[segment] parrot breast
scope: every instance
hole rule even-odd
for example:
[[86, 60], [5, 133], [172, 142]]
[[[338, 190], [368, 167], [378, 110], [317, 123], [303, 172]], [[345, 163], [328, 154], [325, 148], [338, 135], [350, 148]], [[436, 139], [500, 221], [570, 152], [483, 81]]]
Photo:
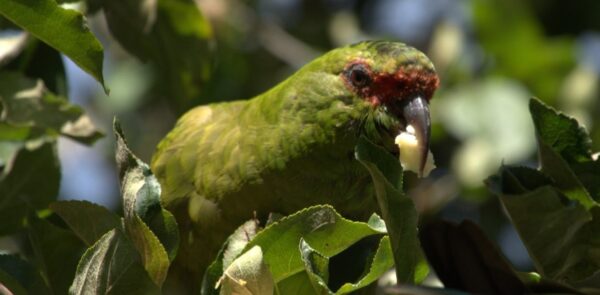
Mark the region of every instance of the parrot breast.
[[[364, 219], [377, 209], [368, 172], [354, 158], [354, 149], [359, 133], [354, 129], [365, 110], [336, 101], [309, 100], [300, 98], [313, 94], [294, 87], [280, 87], [262, 96], [249, 100], [201, 106], [191, 110], [180, 119], [174, 128], [159, 145], [152, 162], [152, 168], [163, 188], [161, 202], [176, 216], [181, 232], [185, 232], [178, 258], [181, 266], [194, 277], [201, 273], [215, 256], [228, 235], [242, 223], [255, 217], [265, 220], [270, 213], [290, 214], [306, 207], [317, 204], [331, 204], [345, 216], [356, 219]], [[368, 108], [369, 104], [363, 103], [361, 108]]]
[[[430, 62], [422, 53], [401, 43], [389, 42], [364, 42], [334, 50], [310, 63], [286, 80], [270, 90], [250, 100], [220, 103], [196, 107], [180, 118], [174, 128], [159, 144], [152, 160], [152, 169], [162, 187], [161, 203], [173, 213], [178, 221], [182, 239], [174, 271], [199, 280], [208, 265], [213, 260], [228, 235], [244, 222], [255, 217], [265, 220], [270, 213], [290, 214], [314, 204], [330, 204], [346, 217], [356, 220], [365, 219], [378, 210], [370, 174], [353, 156], [359, 137], [364, 136], [388, 150], [398, 150], [394, 140], [400, 125], [409, 123], [416, 128], [415, 136], [423, 143], [429, 132], [427, 104], [439, 82]], [[423, 154], [420, 147], [416, 154]]]

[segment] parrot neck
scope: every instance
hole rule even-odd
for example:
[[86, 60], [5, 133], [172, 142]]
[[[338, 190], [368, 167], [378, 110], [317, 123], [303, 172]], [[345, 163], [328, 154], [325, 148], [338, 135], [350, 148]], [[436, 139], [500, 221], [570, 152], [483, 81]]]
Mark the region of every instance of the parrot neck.
[[[339, 95], [325, 98], [317, 87], [291, 87], [284, 84], [257, 98], [250, 100], [240, 116], [242, 126], [249, 131], [255, 129], [261, 138], [256, 141], [262, 147], [256, 151], [257, 163], [263, 173], [258, 181], [279, 195], [290, 196], [280, 204], [267, 202], [264, 212], [292, 213], [309, 205], [327, 203], [331, 204], [346, 216], [358, 218], [367, 217], [359, 215], [365, 212], [372, 213], [375, 209], [370, 178], [368, 173], [354, 157], [355, 146], [361, 133], [361, 122], [371, 106], [364, 100], [345, 99]], [[371, 206], [374, 210], [364, 210]]]

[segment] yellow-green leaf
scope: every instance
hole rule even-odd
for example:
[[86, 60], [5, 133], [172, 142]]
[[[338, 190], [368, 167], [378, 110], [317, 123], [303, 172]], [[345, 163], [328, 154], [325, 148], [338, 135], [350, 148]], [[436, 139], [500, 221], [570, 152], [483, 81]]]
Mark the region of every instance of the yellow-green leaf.
[[85, 71], [94, 77], [107, 90], [104, 84], [102, 69], [103, 63], [103, 47], [93, 34], [89, 30], [82, 14], [74, 10], [66, 9], [59, 6], [55, 0], [5, 0], [0, 2], [0, 14], [24, 29], [39, 39], [66, 55]]

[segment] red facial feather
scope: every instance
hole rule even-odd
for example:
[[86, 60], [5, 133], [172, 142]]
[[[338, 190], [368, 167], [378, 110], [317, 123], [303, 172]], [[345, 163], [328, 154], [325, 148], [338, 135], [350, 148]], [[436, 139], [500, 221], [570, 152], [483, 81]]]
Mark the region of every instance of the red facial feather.
[[435, 91], [439, 86], [439, 79], [436, 73], [431, 71], [414, 69], [408, 70], [402, 68], [394, 74], [380, 73], [373, 73], [368, 66], [363, 62], [356, 62], [349, 65], [348, 68], [358, 63], [362, 64], [367, 71], [371, 80], [370, 84], [360, 88], [355, 87], [344, 74], [343, 77], [347, 86], [359, 93], [360, 96], [366, 99], [375, 105], [391, 102], [391, 100], [408, 98], [412, 95], [420, 94], [429, 102]]

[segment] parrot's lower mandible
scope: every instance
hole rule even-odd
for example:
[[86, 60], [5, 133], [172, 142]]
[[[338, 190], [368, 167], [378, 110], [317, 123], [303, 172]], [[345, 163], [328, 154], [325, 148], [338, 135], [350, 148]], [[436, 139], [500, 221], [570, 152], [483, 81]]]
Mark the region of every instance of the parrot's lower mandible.
[[354, 152], [358, 139], [363, 136], [401, 158], [405, 168], [421, 174], [431, 169], [429, 151], [430, 121], [428, 103], [440, 83], [431, 61], [422, 52], [401, 43], [381, 41], [368, 41], [333, 50], [309, 63], [283, 82], [266, 92], [249, 100], [219, 103], [196, 107], [181, 117], [174, 128], [160, 143], [152, 160], [152, 168], [162, 187], [162, 204], [175, 214], [181, 230], [181, 243], [176, 266], [192, 279], [199, 280], [227, 237], [242, 223], [256, 216], [263, 217], [272, 212], [289, 214], [314, 204], [331, 204], [344, 216], [355, 219], [365, 218], [378, 210], [369, 172], [355, 159]]

